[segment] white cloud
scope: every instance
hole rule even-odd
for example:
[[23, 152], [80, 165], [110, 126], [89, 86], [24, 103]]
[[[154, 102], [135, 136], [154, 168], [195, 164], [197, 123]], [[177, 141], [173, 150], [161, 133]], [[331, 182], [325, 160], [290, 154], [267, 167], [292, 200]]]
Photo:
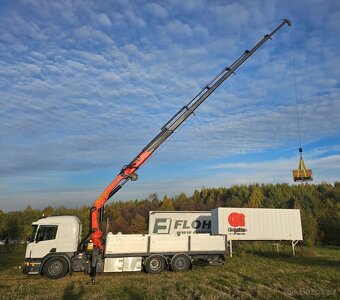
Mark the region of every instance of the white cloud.
[[104, 80], [107, 80], [109, 82], [120, 82], [122, 81], [120, 77], [116, 74], [108, 72], [105, 72], [101, 74], [101, 78]]
[[112, 39], [105, 33], [101, 31], [92, 28], [92, 27], [88, 25], [84, 25], [79, 27], [74, 30], [74, 34], [77, 39], [83, 40], [82, 42], [98, 44], [104, 44], [112, 45], [113, 43]]
[[165, 8], [158, 3], [151, 2], [146, 5], [146, 9], [149, 13], [158, 18], [162, 19], [166, 19], [168, 16], [168, 14]]
[[233, 3], [229, 4], [225, 4], [216, 6], [212, 6], [210, 9], [212, 12], [217, 21], [218, 22], [222, 25], [232, 26], [235, 27], [242, 26], [248, 23], [249, 17], [250, 19], [250, 14], [249, 10], [245, 9], [245, 7], [238, 3]]
[[125, 10], [124, 12], [124, 16], [128, 21], [128, 23], [134, 27], [138, 28], [139, 29], [143, 28], [147, 25], [146, 24], [144, 20], [144, 19], [135, 14], [133, 10]]
[[[159, 132], [159, 128], [180, 108], [184, 105], [220, 70], [231, 62], [279, 23], [282, 16], [292, 12], [294, 28], [284, 28], [243, 66], [196, 112], [197, 116], [190, 118], [158, 152], [150, 165], [185, 163], [197, 161], [200, 166], [230, 157], [236, 160], [255, 153], [284, 153], [283, 157], [290, 157], [297, 146], [297, 130], [295, 100], [290, 51], [290, 30], [294, 30], [294, 43], [303, 145], [308, 149], [305, 154], [309, 164], [316, 166], [320, 178], [336, 178], [338, 170], [333, 168], [332, 176], [328, 175], [324, 167], [336, 162], [337, 148], [340, 124], [339, 88], [338, 83], [340, 64], [336, 34], [338, 30], [337, 15], [334, 3], [324, 4], [317, 20], [312, 19], [318, 4], [295, 3], [288, 7], [284, 3], [255, 1], [248, 4], [236, 2], [220, 3], [209, 3], [205, 1], [177, 1], [137, 4], [132, 1], [117, 1], [106, 3], [93, 1], [77, 2], [34, 1], [5, 6], [6, 10], [0, 12], [0, 48], [2, 55], [0, 66], [0, 117], [1, 175], [8, 180], [8, 186], [14, 186], [18, 175], [23, 174], [38, 176], [49, 170], [63, 179], [68, 172], [79, 175], [84, 172], [100, 173], [99, 168], [119, 168], [137, 153]], [[187, 181], [188, 171], [183, 171], [183, 183], [175, 182], [183, 190], [218, 184], [250, 181], [254, 174], [240, 174], [237, 178], [228, 173], [211, 177], [207, 175]], [[267, 182], [274, 178], [290, 181], [290, 176], [284, 177], [267, 168], [262, 172], [255, 164], [256, 177]], [[152, 183], [146, 171], [145, 194], [150, 187], [171, 194], [170, 182]], [[273, 160], [275, 167], [283, 171], [283, 166]], [[131, 194], [138, 196], [138, 189], [132, 188]], [[100, 184], [96, 180], [93, 185], [99, 188]], [[304, 16], [300, 14], [302, 6], [305, 10]], [[297, 163], [293, 158], [289, 165]], [[64, 189], [60, 184], [60, 196]], [[66, 195], [74, 199], [72, 192]], [[145, 11], [151, 9], [153, 16]]]
[[166, 25], [164, 34], [169, 35], [173, 38], [176, 39], [177, 37], [188, 38], [192, 36], [192, 31], [191, 27], [187, 24], [177, 19], [171, 21]]
[[112, 25], [110, 20], [106, 14], [102, 13], [98, 15], [97, 19], [100, 24], [106, 26], [111, 27]]

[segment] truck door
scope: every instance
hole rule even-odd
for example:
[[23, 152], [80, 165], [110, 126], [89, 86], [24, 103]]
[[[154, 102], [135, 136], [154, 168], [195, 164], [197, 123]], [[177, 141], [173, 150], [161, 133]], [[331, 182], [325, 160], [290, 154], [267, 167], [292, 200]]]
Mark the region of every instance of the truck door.
[[57, 236], [58, 226], [56, 225], [43, 225], [39, 226], [37, 234], [35, 240], [32, 244], [31, 254], [30, 258], [42, 258], [49, 253], [55, 251], [57, 246]]

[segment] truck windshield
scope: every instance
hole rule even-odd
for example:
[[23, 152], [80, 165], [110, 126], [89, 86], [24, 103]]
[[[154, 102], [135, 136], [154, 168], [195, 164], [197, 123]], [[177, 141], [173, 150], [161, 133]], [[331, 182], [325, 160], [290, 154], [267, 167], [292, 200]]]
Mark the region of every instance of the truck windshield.
[[33, 242], [34, 241], [38, 226], [39, 225], [32, 225], [32, 232], [31, 236], [29, 240], [29, 242]]
[[38, 230], [36, 237], [36, 241], [43, 241], [52, 240], [56, 238], [57, 231], [58, 227], [57, 225], [41, 225]]

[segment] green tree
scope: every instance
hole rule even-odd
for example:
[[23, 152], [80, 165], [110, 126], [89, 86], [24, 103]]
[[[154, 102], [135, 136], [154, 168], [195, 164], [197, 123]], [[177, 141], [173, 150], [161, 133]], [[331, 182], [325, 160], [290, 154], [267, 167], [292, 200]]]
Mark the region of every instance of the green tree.
[[129, 223], [124, 219], [122, 217], [118, 217], [113, 223], [113, 225], [112, 232], [115, 233], [121, 232], [125, 234], [130, 233]]
[[11, 212], [7, 214], [4, 233], [6, 237], [12, 240], [15, 240], [21, 237], [20, 227], [19, 220], [20, 220], [18, 212]]
[[6, 219], [6, 215], [0, 208], [0, 239], [6, 238], [5, 237], [5, 227]]
[[163, 211], [173, 211], [174, 209], [174, 208], [173, 204], [172, 199], [171, 199], [166, 196], [164, 196], [162, 203], [160, 207], [160, 210]]
[[331, 205], [330, 201], [328, 201], [328, 209], [324, 214], [324, 215], [320, 217], [319, 222], [319, 228], [321, 232], [322, 230], [323, 236], [323, 243], [333, 245], [340, 245], [340, 203], [336, 203], [335, 205]]
[[139, 214], [136, 214], [134, 218], [132, 220], [130, 224], [130, 231], [131, 233], [140, 234], [147, 233], [147, 225], [144, 218]]
[[240, 207], [242, 206], [242, 202], [236, 195], [232, 195], [231, 199], [226, 202], [226, 207]]
[[48, 216], [52, 216], [54, 212], [54, 208], [50, 206], [49, 206], [45, 208], [44, 209], [42, 213], [43, 215], [47, 217]]
[[304, 243], [308, 246], [315, 246], [313, 245], [317, 242], [318, 232], [318, 228], [317, 223], [313, 215], [303, 210], [300, 210], [301, 216], [301, 220], [303, 233], [303, 237]]
[[260, 187], [256, 186], [254, 186], [252, 192], [248, 201], [245, 207], [254, 208], [258, 208], [262, 207], [262, 203], [264, 198], [264, 196], [262, 192]]

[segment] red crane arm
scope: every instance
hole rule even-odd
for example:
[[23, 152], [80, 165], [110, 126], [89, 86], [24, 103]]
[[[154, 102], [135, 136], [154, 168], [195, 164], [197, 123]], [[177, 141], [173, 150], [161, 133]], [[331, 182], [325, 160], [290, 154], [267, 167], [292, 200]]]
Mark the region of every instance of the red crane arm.
[[185, 106], [181, 109], [161, 128], [161, 132], [132, 160], [130, 164], [126, 165], [112, 182], [107, 187], [103, 192], [96, 200], [91, 210], [91, 221], [89, 234], [84, 238], [80, 245], [88, 238], [91, 233], [92, 239], [95, 249], [103, 250], [103, 246], [101, 238], [102, 234], [99, 226], [98, 217], [99, 210], [101, 210], [107, 200], [111, 197], [129, 180], [136, 181], [138, 177], [135, 172], [170, 135], [215, 91], [218, 87], [242, 65], [247, 59], [278, 31], [281, 27], [285, 25], [291, 26], [291, 22], [287, 19], [284, 19], [271, 33], [264, 36], [251, 50], [247, 50], [229, 66], [226, 67], [209, 83]]
[[152, 152], [148, 151], [142, 151], [130, 164], [122, 169], [121, 173], [117, 175], [117, 176], [106, 188], [99, 197], [95, 200], [94, 205], [91, 209], [91, 221], [92, 235], [92, 239], [94, 246], [99, 248], [103, 251], [103, 245], [101, 239], [102, 233], [99, 226], [98, 221], [98, 213], [108, 199], [122, 187], [122, 185], [130, 179], [135, 180], [137, 179], [135, 175], [138, 168], [151, 156]]

